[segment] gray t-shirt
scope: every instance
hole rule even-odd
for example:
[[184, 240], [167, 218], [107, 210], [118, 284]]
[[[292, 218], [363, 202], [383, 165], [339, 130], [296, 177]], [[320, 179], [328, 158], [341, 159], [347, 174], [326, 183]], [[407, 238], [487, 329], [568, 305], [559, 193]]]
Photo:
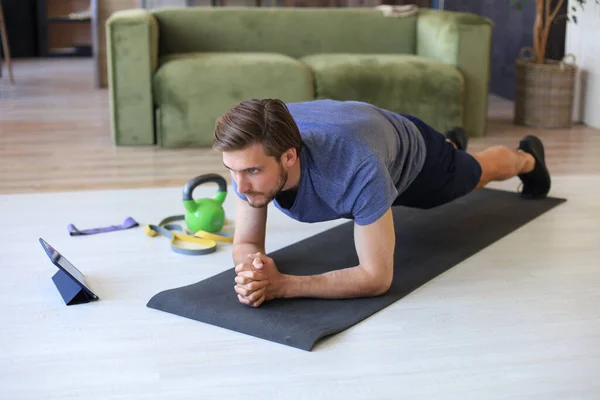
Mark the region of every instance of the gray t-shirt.
[[[358, 225], [366, 225], [374, 222], [384, 214], [396, 199], [412, 182], [422, 169], [426, 154], [425, 142], [417, 127], [409, 120], [401, 115], [362, 102], [352, 101], [319, 100], [299, 103], [287, 103], [288, 107], [299, 129], [305, 144], [300, 153], [301, 176], [297, 190], [284, 192], [274, 200], [275, 206], [293, 219], [304, 222], [318, 222], [342, 218], [353, 219]], [[236, 195], [245, 200], [245, 196], [238, 194], [235, 180], [233, 184]]]

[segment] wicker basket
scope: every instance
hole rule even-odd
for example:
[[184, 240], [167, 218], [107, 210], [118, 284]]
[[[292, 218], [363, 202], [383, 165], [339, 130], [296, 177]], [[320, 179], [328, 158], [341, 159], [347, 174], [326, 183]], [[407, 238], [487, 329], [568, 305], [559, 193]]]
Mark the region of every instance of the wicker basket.
[[567, 55], [562, 61], [546, 60], [546, 64], [536, 64], [530, 59], [523, 58], [524, 51], [533, 51], [529, 48], [522, 48], [516, 64], [515, 123], [530, 126], [544, 128], [567, 128], [572, 126], [572, 116], [577, 68], [574, 64], [568, 64], [564, 61], [570, 57], [576, 58], [572, 55]]

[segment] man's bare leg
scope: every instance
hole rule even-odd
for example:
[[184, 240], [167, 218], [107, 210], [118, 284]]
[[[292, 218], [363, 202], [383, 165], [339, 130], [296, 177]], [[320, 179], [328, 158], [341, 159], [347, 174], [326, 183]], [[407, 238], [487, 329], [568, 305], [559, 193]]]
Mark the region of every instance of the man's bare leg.
[[[514, 150], [505, 146], [493, 146], [472, 155], [479, 163], [482, 171], [479, 183], [475, 188], [481, 188], [493, 181], [503, 181], [518, 176], [523, 184], [522, 196], [528, 198], [545, 198], [550, 189], [551, 179], [545, 164], [544, 146], [539, 138], [530, 135], [523, 138], [520, 142], [518, 148]], [[466, 151], [468, 141], [468, 137], [462, 128], [456, 127], [445, 133], [446, 141], [452, 144], [455, 149]]]
[[480, 165], [482, 170], [480, 181], [476, 188], [481, 188], [493, 181], [503, 181], [518, 176], [523, 184], [522, 196], [528, 198], [545, 198], [550, 189], [551, 185], [551, 179], [545, 163], [545, 158], [543, 145], [539, 138], [532, 136], [526, 136], [519, 144], [518, 149], [514, 150], [504, 146], [493, 146], [473, 155]]
[[513, 150], [505, 146], [492, 146], [478, 153], [472, 154], [482, 167], [482, 175], [477, 188], [481, 188], [493, 181], [504, 181], [520, 174], [524, 174], [533, 171], [535, 164], [535, 159], [532, 155], [520, 150]]

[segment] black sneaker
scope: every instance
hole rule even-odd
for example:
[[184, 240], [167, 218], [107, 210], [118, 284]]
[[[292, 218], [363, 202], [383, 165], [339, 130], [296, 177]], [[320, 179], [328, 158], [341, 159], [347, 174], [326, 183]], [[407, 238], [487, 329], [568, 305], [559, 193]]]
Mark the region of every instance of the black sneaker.
[[520, 142], [518, 149], [530, 154], [534, 157], [535, 161], [534, 169], [528, 173], [518, 175], [523, 184], [523, 189], [520, 196], [527, 198], [545, 198], [550, 190], [551, 184], [551, 179], [545, 163], [545, 156], [543, 144], [537, 136], [525, 136]]
[[460, 127], [455, 127], [446, 132], [445, 137], [449, 140], [456, 145], [457, 149], [465, 151], [467, 150], [468, 142], [468, 137], [465, 131]]

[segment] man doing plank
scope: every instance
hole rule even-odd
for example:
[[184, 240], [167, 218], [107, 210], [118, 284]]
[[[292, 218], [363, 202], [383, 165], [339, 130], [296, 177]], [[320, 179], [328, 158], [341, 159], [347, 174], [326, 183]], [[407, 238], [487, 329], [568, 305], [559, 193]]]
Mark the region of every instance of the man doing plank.
[[[523, 138], [516, 149], [495, 145], [473, 155], [466, 152], [467, 136], [459, 127], [443, 135], [414, 116], [395, 113], [363, 102], [351, 101], [320, 100], [286, 104], [278, 99], [253, 99], [236, 104], [216, 122], [213, 147], [222, 153], [223, 163], [230, 171], [236, 195], [236, 227], [233, 246], [233, 258], [236, 265], [235, 291], [241, 303], [255, 307], [270, 299], [294, 297], [341, 298], [373, 296], [385, 293], [392, 283], [395, 238], [391, 207], [397, 205], [427, 209], [447, 203], [489, 183], [518, 176], [524, 185], [520, 196], [533, 199], [546, 197], [552, 181], [545, 165], [544, 147], [534, 135]], [[267, 206], [271, 201], [281, 211], [292, 218], [307, 223], [343, 218], [354, 220], [354, 236], [359, 265], [310, 276], [285, 275], [279, 272], [273, 260], [265, 254]]]

